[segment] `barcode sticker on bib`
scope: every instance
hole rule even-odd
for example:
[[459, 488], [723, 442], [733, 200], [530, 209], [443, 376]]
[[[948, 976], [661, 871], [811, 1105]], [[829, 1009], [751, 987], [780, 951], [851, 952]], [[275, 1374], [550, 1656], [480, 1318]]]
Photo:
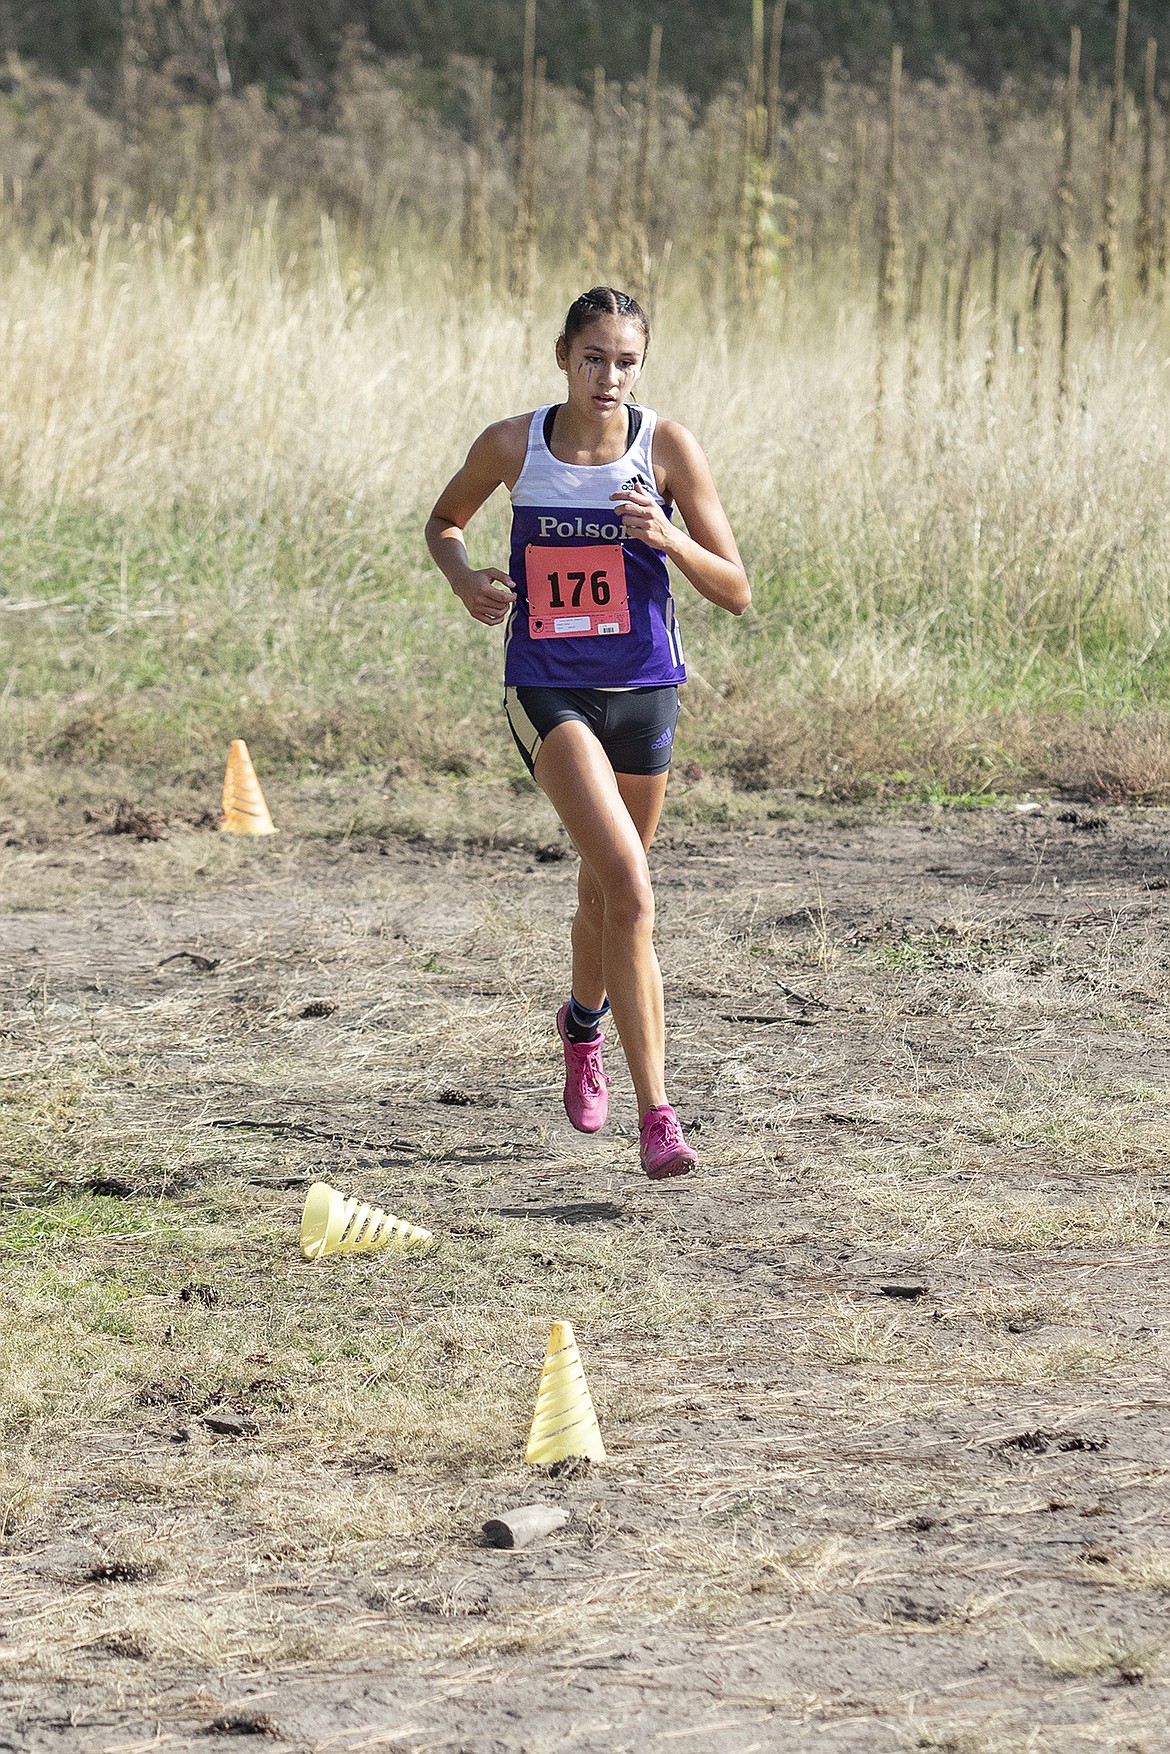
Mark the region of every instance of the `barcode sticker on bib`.
[[623, 549], [620, 545], [544, 546], [529, 544], [526, 549], [526, 574], [530, 637], [540, 639], [626, 634], [631, 630]]

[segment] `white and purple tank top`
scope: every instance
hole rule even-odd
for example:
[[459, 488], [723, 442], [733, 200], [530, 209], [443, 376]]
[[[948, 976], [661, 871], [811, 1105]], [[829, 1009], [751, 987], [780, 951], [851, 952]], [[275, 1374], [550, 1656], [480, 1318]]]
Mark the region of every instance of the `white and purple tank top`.
[[652, 460], [656, 415], [649, 409], [629, 404], [629, 447], [611, 464], [580, 466], [559, 462], [548, 449], [556, 405], [543, 406], [532, 415], [524, 464], [511, 494], [513, 514], [509, 573], [517, 592], [506, 633], [504, 685], [610, 689], [675, 685], [687, 679], [664, 554], [639, 540], [623, 540], [621, 520], [610, 496], [641, 482], [670, 517], [671, 506], [657, 491]]

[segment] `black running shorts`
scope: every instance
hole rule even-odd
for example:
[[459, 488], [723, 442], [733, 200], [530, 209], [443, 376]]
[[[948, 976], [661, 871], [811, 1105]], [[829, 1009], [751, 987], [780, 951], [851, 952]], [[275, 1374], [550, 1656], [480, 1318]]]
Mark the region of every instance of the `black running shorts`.
[[667, 685], [611, 690], [534, 686], [506, 687], [503, 703], [511, 732], [531, 774], [544, 738], [560, 723], [574, 719], [586, 725], [605, 749], [615, 773], [650, 775], [665, 773], [670, 765], [679, 707], [677, 686]]

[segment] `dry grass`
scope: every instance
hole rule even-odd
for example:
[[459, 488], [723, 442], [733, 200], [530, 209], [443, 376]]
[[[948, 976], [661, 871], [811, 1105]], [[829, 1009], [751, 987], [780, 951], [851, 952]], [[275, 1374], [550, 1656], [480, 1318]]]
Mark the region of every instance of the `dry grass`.
[[[26, 65], [20, 90], [0, 102], [0, 176], [4, 176], [4, 221], [42, 243], [85, 230], [107, 213], [139, 220], [162, 212], [189, 229], [196, 255], [215, 222], [280, 208], [288, 222], [308, 230], [326, 210], [377, 249], [427, 231], [452, 249], [462, 244], [480, 276], [508, 280], [521, 179], [515, 109], [497, 87], [493, 114], [480, 126], [481, 69], [457, 56], [442, 70], [364, 55], [350, 38], [326, 96], [318, 78], [277, 98], [256, 88], [210, 97], [202, 49], [137, 74], [138, 133], [98, 106], [106, 92], [44, 79]], [[729, 86], [703, 108], [678, 88], [659, 88], [654, 128], [643, 129], [643, 82], [602, 91], [596, 149], [599, 231], [623, 270], [634, 273], [660, 279], [682, 255], [702, 254], [725, 271], [728, 295], [757, 278], [749, 253], [779, 273], [828, 247], [843, 249], [846, 283], [859, 286], [876, 242], [885, 120], [873, 103], [887, 70], [875, 64], [871, 82], [845, 80], [837, 68], [823, 69], [819, 102], [794, 109], [786, 91], [775, 205], [758, 199], [768, 181], [755, 169], [755, 212], [746, 215], [740, 178], [745, 92]], [[991, 92], [952, 73], [901, 84], [901, 205], [906, 235], [931, 241], [929, 310], [949, 209], [957, 208], [960, 236], [986, 242], [1001, 205], [1007, 242], [1004, 301], [1023, 296], [1013, 285], [1013, 259], [1048, 222], [1059, 162], [1060, 90], [1033, 80], [1025, 104], [1014, 91]], [[590, 248], [582, 197], [589, 176], [591, 103], [545, 81], [532, 215], [544, 260], [580, 259]], [[1089, 243], [1098, 225], [1097, 137], [1109, 96], [1086, 85], [1081, 92], [1081, 139], [1070, 182], [1073, 233]], [[1132, 154], [1121, 166], [1120, 208], [1125, 219], [1136, 216], [1139, 177]], [[466, 147], [474, 132], [481, 150], [476, 176], [467, 189]], [[865, 128], [868, 149], [858, 164], [858, 124]]]
[[1150, 1678], [1162, 1654], [1162, 1647], [1158, 1645], [1127, 1646], [1105, 1637], [1098, 1641], [1036, 1648], [1044, 1665], [1053, 1675], [1062, 1678], [1109, 1677], [1127, 1684], [1136, 1685]]
[[[317, 1686], [333, 1714], [303, 1732], [324, 1742], [372, 1672], [425, 1684], [430, 1724], [455, 1725], [443, 1687], [475, 1688], [476, 1735], [515, 1736], [491, 1714], [511, 1683], [573, 1699], [576, 1729], [525, 1728], [526, 1746], [621, 1746], [573, 1681], [600, 1668], [641, 1740], [732, 1717], [743, 1745], [999, 1753], [1157, 1747], [1164, 1720], [1155, 1623], [1167, 1585], [1159, 1412], [1165, 1377], [1166, 1101], [1160, 837], [1118, 813], [1088, 835], [1058, 819], [938, 808], [961, 785], [974, 805], [1030, 776], [1157, 796], [1163, 747], [1133, 708], [1158, 667], [1164, 566], [1153, 318], [1128, 317], [1113, 364], [1083, 355], [1088, 406], [1062, 429], [1030, 422], [1025, 382], [923, 403], [931, 443], [871, 446], [866, 320], [829, 312], [811, 271], [773, 326], [694, 352], [701, 322], [683, 286], [665, 300], [648, 391], [708, 439], [759, 581], [755, 622], [730, 628], [695, 610], [689, 747], [720, 772], [677, 776], [661, 858], [660, 946], [671, 1000], [671, 1070], [704, 1153], [704, 1182], [665, 1201], [639, 1179], [619, 1069], [615, 1132], [583, 1144], [560, 1124], [551, 1010], [560, 993], [574, 870], [550, 811], [500, 755], [491, 654], [424, 575], [413, 529], [465, 431], [548, 384], [532, 329], [486, 303], [461, 328], [455, 283], [435, 276], [420, 344], [421, 255], [362, 291], [330, 238], [295, 267], [254, 237], [234, 264], [115, 227], [99, 247], [15, 267], [1, 360], [13, 597], [63, 600], [15, 614], [4, 736], [29, 762], [5, 780], [0, 876], [9, 901], [0, 984], [1, 1566], [12, 1600], [0, 1676], [24, 1713], [113, 1700], [132, 1737], [203, 1729], [260, 1676], [290, 1712]], [[551, 1315], [576, 1321], [612, 1463], [583, 1478], [536, 1479], [518, 1461]], [[305, 1264], [294, 1248], [302, 1185], [316, 1174], [389, 1205], [440, 1235], [433, 1257]], [[263, 848], [201, 831], [228, 730], [248, 731], [282, 834]], [[517, 1560], [475, 1548], [482, 1518], [528, 1495], [572, 1509], [566, 1537]], [[775, 794], [777, 783], [825, 793], [925, 792], [933, 801], [912, 828]], [[119, 798], [159, 812], [167, 840], [109, 834]], [[203, 1421], [216, 1407], [255, 1425], [236, 1440]], [[384, 1707], [370, 1738], [418, 1721]]]
[[939, 1178], [929, 1162], [916, 1175], [862, 1153], [856, 1160], [848, 1198], [857, 1205], [856, 1235], [898, 1243], [918, 1235], [946, 1247], [994, 1247], [1043, 1252], [1088, 1241], [1113, 1247], [1158, 1246], [1163, 1228], [1158, 1201], [1139, 1186], [1124, 1186], [1116, 1192], [1075, 1200], [1061, 1191], [1046, 1199], [1019, 1190], [1006, 1200], [1000, 1186], [988, 1179], [982, 1190], [970, 1188], [967, 1174], [959, 1178], [966, 1185], [957, 1190], [954, 1177]]
[[[667, 1205], [634, 1176], [628, 1132], [580, 1146], [556, 1123], [557, 1070], [546, 1021], [559, 981], [573, 867], [514, 850], [435, 854], [345, 826], [365, 796], [320, 790], [305, 830], [258, 850], [188, 830], [142, 845], [80, 826], [41, 854], [16, 849], [11, 869], [37, 913], [10, 917], [0, 1107], [3, 1154], [3, 1563], [27, 1623], [0, 1644], [8, 1688], [180, 1688], [205, 1674], [345, 1677], [354, 1666], [564, 1675], [633, 1639], [727, 1654], [731, 1713], [820, 1738], [843, 1709], [828, 1649], [873, 1669], [873, 1696], [850, 1710], [929, 1746], [1021, 1747], [1016, 1708], [908, 1708], [889, 1653], [927, 1650], [966, 1686], [986, 1652], [1005, 1675], [1041, 1657], [1053, 1682], [1125, 1679], [1118, 1661], [1154, 1642], [1147, 1620], [1166, 1588], [1162, 1549], [1104, 1531], [1117, 1498], [1145, 1519], [1157, 1512], [1156, 1467], [1134, 1459], [1127, 1410], [1157, 1399], [1165, 1339], [1148, 1306], [1166, 1260], [1157, 1141], [1164, 1092], [1149, 1057], [1123, 1080], [1077, 1056], [1076, 1018], [1124, 1054], [1124, 1017], [1102, 1022], [1101, 995], [1125, 1009], [1161, 955], [1160, 927], [1052, 935], [1047, 967], [1081, 977], [1039, 995], [1068, 1049], [1054, 1065], [1047, 1036], [1004, 1036], [1010, 985], [1037, 952], [1023, 902], [968, 895], [931, 934], [919, 907], [889, 958], [888, 903], [863, 859], [855, 892], [823, 856], [857, 833], [874, 849], [887, 830], [803, 820], [781, 876], [710, 837], [663, 856], [662, 949], [679, 1018], [672, 1040], [688, 1119], [702, 1119], [709, 1188]], [[612, 1464], [581, 1481], [534, 1481], [517, 1464], [551, 1311], [576, 1321]], [[320, 1173], [428, 1224], [442, 1239], [434, 1256], [303, 1264], [292, 1245], [304, 1179]], [[474, 1550], [483, 1516], [529, 1493], [571, 1506], [570, 1535], [524, 1567]], [[781, 1636], [822, 1666], [807, 1682], [735, 1668], [739, 1653]], [[725, 1022], [722, 1015], [779, 1006], [780, 984], [814, 1005], [815, 1025], [784, 1033]], [[922, 1056], [976, 1019], [995, 1052], [941, 1077]], [[1154, 1666], [1108, 1709], [1136, 1726], [1159, 1687]], [[888, 1020], [936, 989], [949, 1000], [909, 1038]], [[253, 1422], [256, 1435], [217, 1435], [201, 1415], [227, 1406]], [[518, 797], [517, 840], [540, 846], [548, 824]], [[216, 960], [212, 972], [162, 960], [181, 946]], [[886, 1282], [925, 1287], [907, 1303], [879, 1295]], [[1046, 1726], [1036, 1749], [1068, 1747]], [[1134, 1295], [1117, 1262], [1139, 1263]]]
[[1143, 1551], [1139, 1550], [1125, 1556], [1118, 1564], [1110, 1566], [1108, 1574], [1110, 1583], [1118, 1588], [1159, 1595], [1170, 1595], [1170, 1549], [1154, 1547]]
[[[571, 282], [545, 285], [532, 316], [465, 294], [458, 271], [426, 246], [384, 259], [326, 223], [294, 253], [278, 228], [209, 231], [196, 253], [190, 232], [109, 222], [51, 254], [3, 245], [7, 319], [0, 348], [0, 465], [8, 485], [2, 613], [11, 654], [0, 731], [8, 758], [115, 764], [207, 795], [227, 736], [245, 731], [266, 774], [366, 768], [407, 786], [427, 773], [464, 781], [514, 772], [495, 706], [499, 656], [426, 565], [417, 531], [435, 492], [482, 424], [557, 393], [550, 344]], [[715, 329], [684, 274], [661, 294], [644, 395], [693, 427], [708, 447], [757, 587], [753, 615], [734, 624], [682, 590], [692, 669], [681, 755], [695, 764], [695, 810], [727, 815], [733, 795], [788, 788], [826, 797], [987, 797], [1043, 785], [1114, 798], [1165, 796], [1168, 746], [1160, 712], [1168, 557], [1158, 507], [1166, 465], [1160, 416], [1161, 308], [1129, 307], [1114, 344], [1082, 335], [1076, 357], [1079, 403], [1063, 422], [1034, 410], [1028, 362], [1007, 366], [988, 398], [980, 374], [987, 327], [972, 319], [968, 354], [945, 383], [923, 377], [912, 429], [894, 407], [878, 448], [869, 413], [874, 349], [867, 301], [839, 302], [835, 267], [803, 266], [751, 324]], [[487, 561], [501, 553], [504, 508], [494, 506], [475, 530], [472, 551]]]

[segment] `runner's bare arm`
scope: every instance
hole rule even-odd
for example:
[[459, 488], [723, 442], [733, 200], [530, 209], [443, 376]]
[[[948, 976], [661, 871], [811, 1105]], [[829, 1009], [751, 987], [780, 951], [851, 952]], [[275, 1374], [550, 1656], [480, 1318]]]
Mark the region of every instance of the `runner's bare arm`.
[[750, 585], [705, 454], [695, 437], [676, 421], [659, 420], [655, 435], [655, 468], [661, 493], [677, 505], [687, 528], [683, 531], [670, 522], [650, 494], [640, 491], [615, 496], [628, 534], [664, 551], [693, 586], [710, 601], [734, 614], [742, 614], [751, 601]]
[[434, 561], [473, 618], [487, 625], [498, 625], [507, 615], [515, 594], [508, 572], [495, 567], [473, 569], [468, 560], [463, 532], [471, 519], [499, 485], [513, 486], [522, 466], [529, 416], [498, 422], [476, 438], [464, 463], [439, 496], [425, 529], [425, 538]]

